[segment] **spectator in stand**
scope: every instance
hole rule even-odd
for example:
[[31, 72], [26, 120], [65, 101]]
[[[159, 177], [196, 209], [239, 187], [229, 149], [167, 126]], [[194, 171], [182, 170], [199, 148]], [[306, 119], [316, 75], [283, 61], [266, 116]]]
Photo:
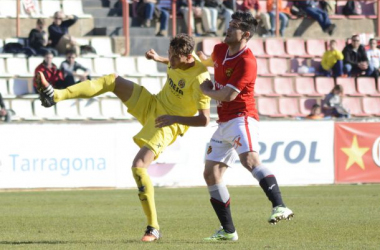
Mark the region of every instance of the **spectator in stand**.
[[0, 94], [0, 119], [2, 119], [6, 122], [10, 122], [11, 120], [11, 116], [10, 112], [6, 109], [1, 92]]
[[341, 117], [348, 118], [350, 117], [349, 111], [342, 106], [343, 87], [340, 85], [335, 85], [334, 87], [328, 95], [327, 94], [325, 98], [323, 101], [323, 108], [324, 114], [326, 117], [331, 116], [329, 117], [343, 118]]
[[[77, 16], [65, 16], [63, 12], [59, 11], [54, 13], [54, 20], [52, 24], [48, 27], [49, 35], [49, 40], [51, 40], [51, 46], [58, 50], [58, 54], [66, 54], [66, 50], [75, 50], [77, 54], [80, 54], [80, 49], [74, 38], [68, 34], [68, 28], [73, 25], [77, 22], [78, 18]], [[68, 18], [64, 21], [62, 20]]]
[[[143, 20], [141, 26], [141, 27], [145, 27], [147, 28], [151, 27], [151, 22], [153, 19], [155, 15], [157, 0], [140, 0], [137, 7], [137, 11], [138, 17], [139, 17]], [[157, 17], [158, 17], [157, 13], [156, 16]]]
[[[204, 3], [203, 0], [192, 0], [192, 16], [190, 16], [190, 25], [193, 32], [194, 33], [196, 34], [195, 27], [194, 18], [201, 18], [202, 16], [202, 10], [201, 5], [202, 7]], [[180, 11], [183, 15], [184, 20], [187, 27], [189, 26], [188, 19], [188, 15], [189, 11], [187, 3], [187, 0], [176, 0], [178, 1], [177, 4]]]
[[329, 50], [326, 51], [323, 55], [321, 63], [321, 69], [322, 73], [324, 76], [328, 76], [339, 77], [343, 75], [343, 61], [344, 57], [342, 52], [336, 49], [337, 45], [337, 44], [336, 40], [331, 40], [329, 44]]
[[380, 66], [380, 51], [377, 47], [377, 40], [375, 39], [370, 39], [369, 43], [370, 47], [370, 49], [365, 53], [367, 53], [367, 57], [369, 61], [369, 65], [370, 65], [373, 67], [374, 71], [374, 76], [379, 76]]
[[61, 63], [60, 70], [62, 73], [64, 78], [64, 82], [61, 83], [61, 88], [63, 89], [73, 85], [77, 83], [77, 82], [81, 82], [87, 80], [91, 80], [90, 73], [89, 69], [86, 68], [77, 62], [75, 61], [77, 54], [73, 51], [69, 51], [66, 55], [66, 60]]
[[204, 6], [202, 9], [202, 23], [204, 27], [206, 32], [204, 35], [209, 36], [217, 36], [217, 25], [218, 17], [222, 18], [225, 24], [224, 27], [224, 31], [223, 35], [225, 35], [227, 30], [229, 26], [229, 22], [231, 21], [231, 16], [234, 11], [234, 4], [233, 0], [204, 0]]
[[[277, 0], [267, 0], [267, 8], [268, 14], [270, 17], [270, 22], [271, 26], [270, 35], [274, 35], [276, 27], [276, 16], [277, 4]], [[279, 0], [279, 9], [278, 7], [279, 13], [280, 25], [280, 29], [279, 31], [281, 36], [284, 36], [284, 31], [285, 29], [288, 25], [288, 16], [286, 15], [290, 15], [290, 8], [287, 7], [285, 8], [282, 7], [282, 0]]]
[[50, 79], [48, 81], [56, 88], [60, 88], [62, 87], [64, 78], [62, 73], [53, 62], [53, 55], [51, 52], [47, 52], [44, 57], [43, 61], [40, 65], [39, 64], [35, 70], [35, 74], [33, 81], [33, 85], [37, 93], [37, 87], [35, 79], [39, 71], [43, 72], [44, 75], [46, 79]]
[[262, 36], [271, 36], [271, 27], [270, 23], [269, 16], [265, 13], [260, 12], [260, 7], [259, 0], [243, 0], [243, 4], [241, 5], [237, 5], [237, 9], [245, 12], [246, 11], [250, 11], [254, 18], [261, 20], [261, 24], [264, 29], [264, 34], [263, 32]]
[[324, 117], [322, 112], [321, 111], [321, 106], [318, 104], [314, 104], [311, 109], [311, 111], [309, 115], [305, 117], [307, 118], [306, 119], [316, 120], [320, 119], [324, 119], [322, 118]]
[[317, 7], [318, 1], [312, 0], [305, 0], [303, 1], [296, 1], [294, 2], [295, 6], [302, 10], [310, 17], [318, 22], [323, 31], [323, 32], [328, 33], [331, 37], [336, 29], [336, 25], [331, 23], [331, 22], [329, 18], [328, 13]]
[[370, 76], [373, 74], [374, 70], [373, 66], [369, 64], [367, 54], [363, 45], [360, 44], [360, 40], [358, 35], [354, 35], [351, 39], [351, 44], [346, 45], [343, 50], [344, 60], [344, 69], [345, 73], [349, 76], [356, 76], [361, 75]]
[[56, 57], [58, 55], [58, 51], [53, 48], [49, 47], [47, 47], [49, 43], [47, 37], [47, 35], [44, 29], [45, 25], [45, 21], [42, 19], [37, 19], [37, 21], [36, 28], [31, 30], [29, 34], [28, 41], [29, 47], [33, 49], [35, 53], [35, 55], [39, 55], [43, 56], [44, 55], [48, 52], [52, 52]]
[[159, 0], [157, 7], [160, 12], [159, 15], [160, 26], [159, 31], [156, 35], [157, 36], [167, 36], [168, 24], [171, 10], [172, 6], [171, 0]]

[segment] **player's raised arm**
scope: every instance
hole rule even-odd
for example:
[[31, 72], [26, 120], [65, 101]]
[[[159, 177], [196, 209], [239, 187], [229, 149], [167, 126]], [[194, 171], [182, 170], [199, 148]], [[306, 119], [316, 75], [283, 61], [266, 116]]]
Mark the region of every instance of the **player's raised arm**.
[[197, 54], [203, 65], [207, 67], [213, 67], [214, 65], [214, 63], [212, 57], [207, 57], [202, 51], [198, 51]]
[[172, 125], [172, 124], [176, 123], [189, 126], [198, 127], [202, 127], [207, 126], [210, 120], [210, 110], [208, 109], [202, 109], [198, 110], [198, 115], [190, 117], [176, 116], [168, 115], [164, 115], [157, 118], [156, 119], [156, 127], [160, 127], [159, 128]]
[[169, 59], [167, 57], [163, 57], [159, 56], [155, 50], [153, 49], [148, 50], [145, 54], [145, 57], [149, 60], [153, 60], [157, 62], [164, 63], [162, 64], [167, 64], [169, 63]]

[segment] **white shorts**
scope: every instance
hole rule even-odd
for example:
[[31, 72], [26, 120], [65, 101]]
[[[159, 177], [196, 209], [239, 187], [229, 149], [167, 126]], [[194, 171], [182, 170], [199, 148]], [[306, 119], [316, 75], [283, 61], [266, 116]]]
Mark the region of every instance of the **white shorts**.
[[218, 128], [213, 135], [206, 153], [206, 160], [225, 163], [227, 166], [231, 166], [238, 158], [238, 154], [239, 155], [246, 152], [259, 152], [259, 125], [258, 121], [253, 118], [249, 117], [239, 117], [223, 123], [219, 123]]

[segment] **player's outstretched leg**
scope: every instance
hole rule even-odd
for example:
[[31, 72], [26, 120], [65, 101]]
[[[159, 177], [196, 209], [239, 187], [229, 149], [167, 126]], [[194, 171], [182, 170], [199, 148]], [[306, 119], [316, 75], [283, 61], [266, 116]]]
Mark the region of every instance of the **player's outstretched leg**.
[[258, 180], [261, 187], [272, 204], [273, 209], [271, 215], [267, 221], [271, 224], [275, 224], [281, 220], [290, 220], [295, 214], [288, 208], [287, 208], [283, 202], [280, 190], [277, 182], [275, 177], [268, 167], [261, 165], [253, 168], [252, 173], [254, 177]]
[[111, 74], [94, 80], [87, 80], [71, 86], [65, 89], [60, 90], [54, 89], [51, 85], [45, 78], [42, 72], [38, 72], [36, 78], [37, 90], [39, 93], [42, 106], [46, 107], [50, 107], [60, 101], [77, 98], [90, 98], [110, 91], [114, 91], [115, 87], [115, 80], [117, 76], [115, 74]]

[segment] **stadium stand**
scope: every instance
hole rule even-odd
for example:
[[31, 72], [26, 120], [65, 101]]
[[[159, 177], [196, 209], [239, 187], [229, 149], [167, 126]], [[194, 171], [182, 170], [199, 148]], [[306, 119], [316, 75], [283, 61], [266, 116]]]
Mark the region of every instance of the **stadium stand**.
[[[379, 116], [379, 102], [380, 90], [374, 78], [364, 77], [354, 78], [340, 77], [336, 79], [318, 76], [322, 56], [325, 51], [330, 40], [325, 36], [317, 37], [313, 36], [291, 37], [288, 32], [285, 38], [260, 38], [256, 36], [247, 44], [257, 58], [257, 64], [258, 76], [255, 88], [258, 108], [261, 116], [271, 118], [286, 118], [303, 117], [309, 114], [313, 104], [320, 103], [322, 98], [338, 83], [344, 87], [344, 104], [349, 107], [354, 117], [374, 117]], [[157, 93], [163, 85], [166, 77], [165, 67], [145, 58], [141, 52], [136, 56], [120, 56], [121, 41], [116, 37], [96, 36], [104, 25], [104, 20], [108, 20], [110, 31], [106, 31], [107, 36], [114, 29], [120, 26], [121, 18], [113, 14], [115, 1], [89, 0], [38, 0], [33, 13], [28, 14], [22, 6], [21, 18], [29, 18], [35, 22], [32, 18], [39, 17], [50, 17], [57, 11], [62, 9], [66, 14], [74, 14], [82, 18], [88, 18], [95, 14], [93, 22], [94, 30], [86, 36], [82, 35], [75, 40], [81, 45], [90, 45], [96, 50], [96, 54], [78, 56], [77, 61], [89, 69], [93, 78], [115, 72], [145, 87], [153, 93]], [[22, 54], [3, 54], [4, 44], [14, 42], [25, 45], [25, 38], [5, 37], [0, 37], [0, 91], [18, 115], [13, 119], [21, 121], [32, 121], [38, 119], [53, 121], [72, 120], [128, 120], [132, 118], [118, 99], [111, 93], [106, 93], [96, 99], [72, 101], [61, 103], [54, 108], [48, 109], [41, 107], [36, 95], [32, 86], [32, 78], [35, 68], [43, 61], [43, 57], [31, 57], [27, 58]], [[342, 8], [346, 1], [338, 1], [335, 15], [329, 16], [335, 20], [345, 20], [359, 23], [364, 20], [376, 18], [375, 5], [376, 1], [361, 1], [363, 13], [357, 16], [342, 16]], [[0, 18], [16, 16], [16, 0], [0, 0]], [[221, 37], [213, 38], [197, 37], [198, 48], [202, 49], [206, 55], [210, 55], [213, 50], [214, 45], [221, 41]], [[340, 35], [345, 33], [341, 28], [336, 37], [330, 37], [337, 41], [338, 49], [343, 49], [350, 35]], [[154, 39], [146, 39], [150, 31], [137, 28], [137, 37], [141, 37], [145, 41]], [[65, 57], [54, 57], [53, 61], [59, 68]], [[362, 42], [366, 42], [374, 35], [367, 32], [362, 37]], [[265, 11], [267, 1], [259, 1], [262, 7], [261, 11]], [[298, 19], [291, 16], [289, 26], [293, 25]], [[212, 107], [212, 117], [216, 117], [215, 103]], [[292, 6], [291, 1], [283, 1], [284, 6]], [[176, 31], [181, 31], [181, 17]], [[305, 68], [310, 71], [302, 71], [301, 68]]]

